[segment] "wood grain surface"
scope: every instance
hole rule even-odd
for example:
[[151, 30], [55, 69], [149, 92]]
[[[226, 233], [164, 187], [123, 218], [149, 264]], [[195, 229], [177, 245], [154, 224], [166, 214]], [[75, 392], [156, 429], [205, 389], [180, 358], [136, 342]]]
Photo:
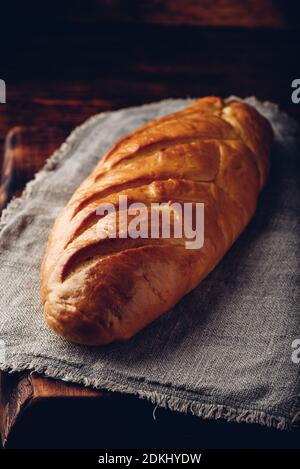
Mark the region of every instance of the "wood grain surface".
[[4, 208], [9, 200], [14, 196], [19, 196], [25, 186], [43, 166], [47, 158], [56, 150], [66, 137], [68, 132], [59, 128], [47, 127], [43, 129], [38, 129], [34, 127], [14, 127], [8, 134], [5, 140], [3, 160], [0, 184], [0, 211]]
[[88, 2], [84, 12], [78, 5], [67, 10], [68, 17], [76, 21], [84, 21], [89, 23], [99, 21], [114, 21], [118, 20], [122, 22], [171, 25], [223, 26], [262, 27], [288, 27], [290, 23], [290, 15], [294, 14], [294, 22], [300, 19], [295, 13], [295, 2], [283, 1], [275, 2], [271, 0], [213, 0], [156, 0], [152, 1], [142, 0], [134, 0], [128, 3], [121, 0], [93, 0]]
[[[85, 0], [83, 9], [82, 2], [52, 0], [52, 2], [45, 2], [31, 6], [29, 1], [23, 5], [18, 2], [18, 9], [23, 16], [41, 17], [41, 13], [53, 22], [98, 24], [119, 22], [133, 24], [186, 25], [205, 26], [256, 27], [287, 28], [293, 25], [299, 25], [299, 5], [293, 0], [179, 0]], [[11, 11], [17, 1], [11, 0]]]

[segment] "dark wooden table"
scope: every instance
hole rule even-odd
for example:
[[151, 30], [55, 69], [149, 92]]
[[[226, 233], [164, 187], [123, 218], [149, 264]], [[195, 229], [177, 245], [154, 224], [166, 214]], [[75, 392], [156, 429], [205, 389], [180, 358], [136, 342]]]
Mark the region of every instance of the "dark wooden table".
[[[200, 96], [210, 94], [225, 96], [235, 94], [243, 97], [251, 95], [275, 102], [300, 121], [300, 106], [291, 102], [291, 81], [300, 77], [299, 7], [293, 2], [278, 2], [251, 0], [236, 2], [228, 0], [206, 1], [108, 1], [86, 1], [83, 9], [75, 2], [53, 2], [33, 7], [27, 4], [19, 5], [13, 1], [7, 6], [0, 32], [1, 56], [0, 77], [7, 82], [7, 104], [0, 104], [0, 160], [4, 156], [0, 193], [0, 207], [4, 206], [13, 194], [19, 194], [25, 184], [72, 129], [94, 113], [171, 97]], [[296, 446], [299, 442], [299, 431], [288, 434], [255, 426], [208, 422], [160, 409], [156, 412], [157, 420], [152, 417], [153, 405], [130, 397], [85, 389], [26, 373], [2, 376], [0, 416], [2, 437], [8, 437], [7, 446], [104, 447], [114, 446], [175, 447]]]

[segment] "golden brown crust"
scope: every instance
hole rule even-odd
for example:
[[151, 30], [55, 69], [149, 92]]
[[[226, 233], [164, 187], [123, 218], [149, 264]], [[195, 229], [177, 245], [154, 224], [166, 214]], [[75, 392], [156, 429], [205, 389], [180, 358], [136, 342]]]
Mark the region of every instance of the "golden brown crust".
[[[266, 181], [269, 167], [269, 152], [273, 133], [268, 122], [247, 104], [236, 101], [224, 102], [218, 97], [208, 97], [199, 100], [181, 111], [152, 122], [121, 139], [103, 158], [88, 178], [82, 183], [56, 221], [51, 233], [42, 266], [42, 300], [44, 304], [46, 321], [59, 334], [71, 341], [95, 345], [129, 338], [178, 302], [180, 298], [192, 289], [212, 270], [239, 235], [254, 214], [259, 193]], [[127, 195], [129, 202], [143, 202], [148, 205], [152, 202], [205, 202], [205, 231], [204, 246], [197, 250], [185, 249], [181, 239], [98, 239], [95, 230], [98, 219], [96, 209], [102, 203], [107, 202], [117, 204], [119, 195]]]

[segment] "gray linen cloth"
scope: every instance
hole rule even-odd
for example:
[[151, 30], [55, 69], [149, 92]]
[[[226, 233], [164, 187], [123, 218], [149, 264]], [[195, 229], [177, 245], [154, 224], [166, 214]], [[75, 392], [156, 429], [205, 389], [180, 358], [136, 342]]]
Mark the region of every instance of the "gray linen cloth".
[[271, 122], [275, 132], [276, 140], [272, 153], [272, 167], [268, 184], [260, 198], [257, 213], [243, 234], [213, 272], [172, 310], [146, 328], [126, 343], [117, 343], [99, 348], [74, 345], [55, 335], [45, 324], [39, 294], [39, 268], [49, 231], [57, 214], [83, 179], [87, 176], [107, 149], [120, 137], [152, 119], [180, 109], [190, 100], [171, 100], [94, 116], [76, 130], [48, 162], [45, 167], [27, 187], [22, 197], [12, 202], [2, 216], [0, 228], [0, 316], [1, 370], [35, 370], [49, 376], [96, 387], [133, 394], [150, 400], [156, 405], [212, 419], [223, 418], [229, 421], [253, 422], [286, 430], [299, 418], [300, 391], [299, 364], [292, 357], [293, 349], [292, 344], [300, 335], [300, 312], [299, 308], [300, 284], [299, 272], [300, 236], [300, 187], [298, 133], [298, 124], [270, 103], [260, 103], [253, 98], [246, 99], [259, 109]]

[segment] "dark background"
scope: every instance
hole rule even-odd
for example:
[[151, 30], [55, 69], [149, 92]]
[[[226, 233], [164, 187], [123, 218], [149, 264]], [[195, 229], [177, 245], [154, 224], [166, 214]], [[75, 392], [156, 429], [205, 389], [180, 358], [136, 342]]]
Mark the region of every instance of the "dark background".
[[[63, 135], [94, 113], [172, 97], [193, 97], [214, 94], [224, 97], [233, 94], [243, 97], [254, 95], [260, 99], [275, 101], [283, 109], [300, 121], [300, 106], [291, 102], [291, 80], [300, 77], [300, 14], [300, 2], [290, 1], [250, 0], [239, 1], [225, 0], [160, 0], [148, 1], [104, 0], [27, 2], [11, 0], [0, 7], [0, 78], [5, 80], [7, 88], [7, 104], [0, 104], [0, 169], [6, 135], [12, 127], [19, 126], [33, 129], [33, 135], [42, 135], [47, 128], [61, 129]], [[157, 421], [153, 421], [151, 404], [120, 396], [116, 399], [99, 400], [98, 404], [88, 401], [85, 406], [78, 401], [40, 403], [27, 418], [21, 421], [12, 446], [45, 446], [152, 447], [300, 447], [299, 431], [287, 433], [252, 425], [209, 422], [158, 409]]]
[[93, 113], [172, 97], [200, 96], [214, 94], [226, 97], [232, 93], [244, 97], [250, 95], [277, 102], [286, 110], [300, 119], [300, 107], [291, 102], [291, 81], [300, 76], [299, 3], [294, 1], [246, 0], [204, 0], [103, 0], [27, 2], [11, 0], [1, 4], [0, 51], [1, 49], [0, 76], [7, 83], [7, 104], [0, 107], [0, 140], [4, 140], [7, 131], [15, 125], [58, 126], [70, 130]]

